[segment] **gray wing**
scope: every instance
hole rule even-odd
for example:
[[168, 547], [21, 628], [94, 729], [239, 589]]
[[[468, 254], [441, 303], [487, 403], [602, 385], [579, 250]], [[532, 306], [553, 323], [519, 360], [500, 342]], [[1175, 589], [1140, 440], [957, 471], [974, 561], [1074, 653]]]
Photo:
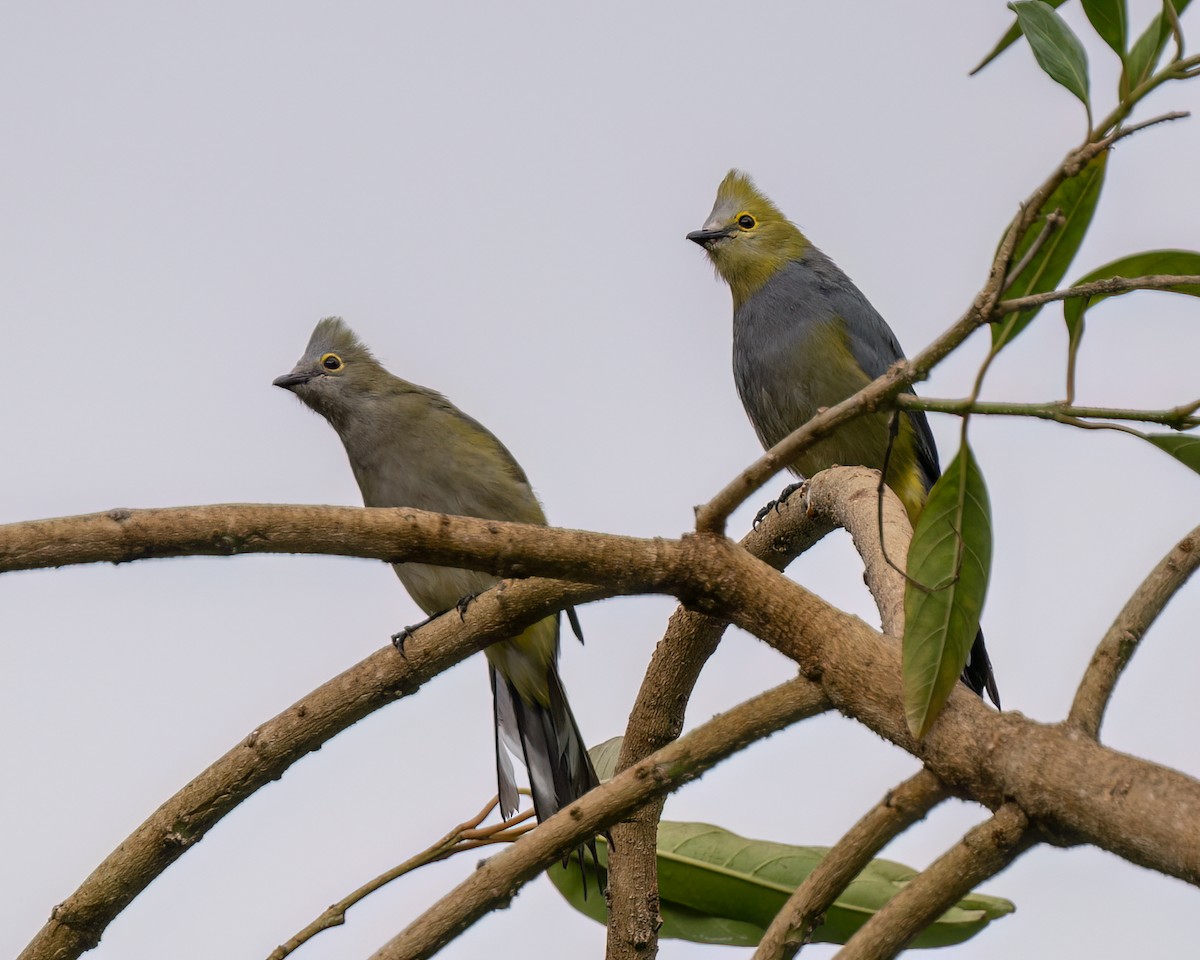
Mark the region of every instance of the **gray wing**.
[[[846, 274], [824, 254], [815, 248], [811, 248], [804, 258], [828, 300], [830, 310], [844, 321], [852, 354], [863, 370], [872, 380], [884, 374], [892, 364], [904, 357], [903, 351], [892, 329]], [[915, 436], [918, 462], [927, 482], [925, 488], [931, 487], [941, 473], [935, 442], [924, 411], [904, 413], [912, 424]]]

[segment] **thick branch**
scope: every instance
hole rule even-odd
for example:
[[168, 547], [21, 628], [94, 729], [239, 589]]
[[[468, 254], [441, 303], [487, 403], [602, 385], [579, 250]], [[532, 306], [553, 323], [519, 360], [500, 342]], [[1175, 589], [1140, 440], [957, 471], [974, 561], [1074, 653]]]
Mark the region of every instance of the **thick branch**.
[[[206, 506], [134, 510], [120, 509], [90, 514], [0, 525], [0, 572], [102, 562], [118, 564], [138, 560], [187, 556], [230, 556], [252, 553], [305, 553], [372, 558], [391, 562], [419, 552], [430, 562], [454, 563], [463, 548], [489, 557], [488, 569], [508, 568], [518, 577], [527, 574], [516, 560], [506, 554], [514, 525], [497, 521], [457, 518], [406, 508], [379, 508], [262, 504], [225, 504]], [[578, 548], [603, 551], [608, 544], [626, 539], [578, 531], [573, 541]], [[455, 545], [445, 550], [443, 530], [453, 524]], [[528, 526], [533, 535], [544, 527]], [[639, 540], [645, 546], [655, 541]]]
[[[687, 704], [702, 667], [714, 652], [729, 622], [691, 611], [681, 606], [673, 613], [663, 638], [657, 645], [631, 711], [616, 769], [619, 773], [675, 740], [682, 730]], [[657, 830], [666, 795], [660, 795], [633, 811], [626, 820], [613, 824], [606, 895], [609, 907], [606, 960], [651, 960], [657, 954], [657, 932], [661, 923], [656, 846]]]
[[469, 607], [462, 623], [457, 613], [434, 621], [412, 634], [401, 657], [390, 645], [332, 679], [254, 731], [162, 805], [122, 843], [94, 871], [68, 899], [54, 908], [48, 921], [21, 954], [19, 960], [64, 960], [95, 947], [108, 924], [150, 883], [230, 811], [264, 785], [280, 778], [290, 766], [365, 716], [396, 699], [415, 693], [424, 682], [495, 640], [511, 636], [518, 625], [533, 622], [568, 603], [582, 603], [604, 594], [597, 588], [537, 579], [506, 584], [479, 597]]
[[1127, 602], [1108, 630], [1095, 651], [1074, 698], [1067, 723], [1093, 738], [1097, 737], [1107, 707], [1121, 674], [1138, 647], [1141, 639], [1170, 599], [1188, 580], [1200, 564], [1200, 525], [1177, 543], [1149, 574]]
[[836, 956], [840, 960], [881, 960], [895, 956], [918, 934], [976, 886], [1002, 870], [1034, 842], [1029, 834], [1027, 818], [1015, 804], [1004, 804], [988, 821], [973, 828], [959, 843], [911, 881], [860, 928]]
[[864, 564], [864, 579], [880, 614], [883, 633], [896, 638], [903, 635], [906, 560], [912, 536], [912, 529], [905, 509], [893, 491], [887, 487], [880, 488], [880, 475], [878, 471], [863, 467], [836, 467], [822, 472], [804, 486], [804, 503], [808, 511], [846, 530], [851, 536], [856, 550]]
[[[343, 554], [359, 549], [364, 555], [477, 567], [499, 573], [545, 574], [606, 585], [602, 593], [665, 592], [706, 613], [730, 619], [793, 658], [838, 708], [916, 756], [953, 791], [995, 808], [1010, 799], [1060, 842], [1092, 842], [1131, 861], [1200, 884], [1200, 783], [1182, 774], [1105, 748], [1056, 727], [1039, 724], [1015, 713], [995, 714], [964, 689], [953, 693], [929, 736], [914, 743], [903, 718], [899, 646], [781, 575], [724, 538], [692, 534], [677, 541], [651, 540], [448, 517], [409, 510], [245, 506], [140, 512], [119, 523], [102, 517], [0, 527], [0, 570], [59, 563], [128, 558], [131, 553], [182, 554], [186, 543], [210, 543], [249, 529], [258, 535], [240, 545], [249, 552], [308, 549]], [[129, 541], [133, 526], [147, 537], [140, 544]], [[80, 546], [77, 534], [100, 533]], [[36, 548], [13, 552], [19, 543], [35, 544]], [[39, 527], [43, 540], [29, 532]]]
[[[899, 636], [903, 626], [903, 578], [885, 562], [879, 543], [879, 473], [865, 468], [834, 468], [817, 475], [803, 490], [772, 509], [740, 543], [748, 552], [779, 570], [839, 525], [850, 532], [867, 568], [867, 582], [880, 610], [885, 632]], [[675, 612], [646, 673], [630, 718], [617, 767], [620, 771], [680, 736], [686, 707], [700, 670], [715, 648], [728, 622], [680, 608]], [[656, 954], [659, 913], [656, 846], [657, 828], [663, 805], [662, 797], [636, 810], [627, 821], [614, 825], [608, 880], [609, 918], [607, 960], [648, 960]], [[888, 550], [904, 559], [912, 533], [903, 506], [886, 487], [882, 507]]]
[[800, 884], [765, 932], [751, 960], [790, 960], [807, 941], [823, 921], [824, 914], [842, 892], [890, 840], [921, 819], [948, 795], [942, 784], [926, 770], [922, 770], [889, 792], [880, 803], [856, 823], [835, 845], [811, 874]]
[[[891, 792], [837, 843], [815, 871], [800, 885], [771, 923], [753, 957], [757, 960], [792, 957], [821, 921], [822, 915], [865, 865], [891, 839], [947, 796], [946, 790], [932, 774], [923, 770]], [[912, 532], [905, 510], [891, 490], [886, 488], [881, 503], [878, 472], [861, 468], [838, 468], [820, 474], [806, 486], [805, 500], [811, 510], [830, 515], [850, 532], [866, 568], [866, 580], [881, 614], [885, 634], [901, 636], [904, 626], [904, 568]], [[824, 482], [827, 476], [839, 483]]]
[[566, 852], [624, 816], [651, 797], [671, 791], [696, 778], [725, 757], [787, 725], [828, 708], [817, 687], [798, 677], [718, 716], [643, 761], [617, 775], [547, 821], [507, 849], [482, 863], [472, 874], [372, 956], [372, 960], [418, 960], [428, 957], [481, 916], [510, 900], [522, 886]]
[[[632, 708], [616, 769], [620, 772], [678, 738], [683, 728], [687, 704], [702, 668], [716, 648], [728, 622], [680, 607], [673, 613], [663, 638], [657, 646]], [[612, 825], [613, 846], [610, 852], [607, 895], [609, 908], [606, 960], [650, 960], [657, 954], [657, 932], [661, 923], [657, 872], [656, 837], [665, 797], [661, 796], [636, 809], [626, 821]], [[802, 508], [800, 497], [795, 497], [769, 512], [760, 525], [741, 541], [742, 547], [779, 570], [835, 528], [831, 519]], [[835, 487], [837, 478], [825, 478]]]

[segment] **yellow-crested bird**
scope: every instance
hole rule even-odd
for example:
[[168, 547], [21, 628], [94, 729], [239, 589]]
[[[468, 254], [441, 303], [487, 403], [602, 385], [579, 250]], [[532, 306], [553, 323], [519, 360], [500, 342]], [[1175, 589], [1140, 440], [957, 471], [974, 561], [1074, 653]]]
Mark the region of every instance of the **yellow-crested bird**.
[[[702, 228], [686, 235], [702, 247], [733, 295], [733, 367], [737, 389], [748, 416], [764, 448], [770, 448], [813, 417], [821, 409], [838, 404], [881, 375], [904, 355], [893, 331], [852, 281], [760, 192], [746, 174], [732, 169], [719, 185], [714, 207]], [[890, 413], [869, 413], [847, 423], [800, 455], [789, 467], [805, 478], [833, 465], [862, 465], [882, 470], [887, 456], [886, 483], [899, 497], [914, 524], [940, 471], [933, 437], [924, 413], [905, 411], [888, 457]], [[985, 690], [998, 707], [1000, 699], [981, 631], [973, 642], [961, 680], [981, 697]]]

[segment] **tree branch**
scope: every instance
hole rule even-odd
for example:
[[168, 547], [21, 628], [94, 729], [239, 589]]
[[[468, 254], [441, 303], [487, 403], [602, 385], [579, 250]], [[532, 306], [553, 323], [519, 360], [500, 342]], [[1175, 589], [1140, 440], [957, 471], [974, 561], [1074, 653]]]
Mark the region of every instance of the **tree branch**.
[[845, 834], [795, 891], [770, 924], [753, 955], [752, 960], [791, 960], [824, 920], [824, 913], [884, 846], [905, 829], [924, 818], [929, 811], [949, 795], [942, 784], [928, 771], [922, 770], [892, 790]]
[[[1011, 799], [1059, 843], [1091, 842], [1136, 863], [1200, 884], [1200, 783], [1178, 772], [1110, 750], [1059, 727], [1040, 724], [1014, 713], [995, 714], [965, 689], [953, 692], [932, 731], [920, 742], [914, 741], [904, 721], [898, 645], [786, 578], [724, 538], [691, 534], [679, 540], [650, 540], [446, 516], [411, 510], [265, 506], [231, 506], [128, 512], [119, 521], [103, 515], [0, 527], [0, 570], [153, 555], [181, 555], [198, 543], [200, 552], [229, 552], [232, 545], [245, 552], [312, 551], [468, 566], [501, 574], [546, 574], [605, 585], [590, 596], [662, 591], [705, 613], [729, 619], [793, 658], [836, 707], [916, 756], [954, 792], [995, 808]], [[505, 622], [491, 637], [511, 635], [513, 623]], [[521, 585], [494, 591], [498, 602]]]
[[1134, 409], [1078, 406], [1059, 401], [1050, 401], [1042, 403], [973, 402], [969, 399], [948, 399], [921, 397], [903, 393], [896, 398], [896, 406], [903, 409], [942, 413], [961, 416], [978, 414], [983, 415], [1017, 416], [1051, 420], [1072, 425], [1069, 421], [1085, 418], [1119, 420], [1156, 423], [1178, 430], [1188, 430], [1200, 425], [1200, 417], [1194, 415], [1196, 403], [1190, 403], [1167, 409], [1154, 411]]
[[1016, 280], [1043, 247], [1053, 232], [1065, 224], [1066, 220], [1060, 208], [1047, 215], [1040, 231], [1018, 262], [1009, 268], [1001, 293], [1007, 292]]
[[1180, 590], [1200, 565], [1200, 525], [1177, 543], [1146, 577], [1124, 606], [1100, 642], [1085, 672], [1071, 707], [1067, 723], [1092, 738], [1098, 737], [1104, 714], [1121, 674], [1140, 644], [1141, 639], [1170, 599]]
[[255, 730], [163, 804], [123, 842], [92, 873], [68, 899], [54, 908], [48, 921], [20, 955], [19, 960], [64, 960], [75, 957], [95, 946], [110, 922], [151, 882], [239, 804], [263, 786], [278, 779], [294, 763], [381, 706], [416, 692], [426, 681], [487, 645], [567, 604], [587, 602], [605, 594], [596, 587], [534, 579], [503, 585], [476, 598], [461, 622], [457, 613], [434, 621], [416, 631], [406, 643], [403, 657], [389, 645], [331, 680]]
[[1200, 286], [1200, 275], [1148, 275], [1136, 277], [1114, 277], [1094, 281], [1067, 288], [1000, 301], [997, 305], [997, 311], [1001, 314], [1017, 312], [1055, 301], [1092, 297], [1097, 295], [1116, 296], [1140, 290], [1168, 290], [1180, 286]]
[[[663, 638], [656, 647], [629, 718], [616, 769], [622, 771], [677, 739], [682, 730], [687, 703], [702, 668], [716, 648], [728, 622], [679, 607], [672, 615]], [[657, 828], [665, 799], [665, 795], [653, 798], [630, 814], [628, 819], [613, 824], [606, 895], [609, 907], [606, 960], [651, 960], [657, 953], [657, 930], [661, 924], [656, 847]]]
[[473, 873], [373, 955], [371, 960], [419, 960], [430, 956], [483, 915], [509, 901], [523, 885], [579, 843], [631, 812], [651, 797], [671, 791], [695, 779], [725, 757], [786, 726], [829, 707], [819, 689], [800, 677], [758, 696], [718, 716], [586, 794], [582, 799], [562, 810], [508, 848], [482, 863]]
[[973, 828], [959, 843], [911, 881], [864, 924], [836, 955], [837, 960], [881, 960], [895, 956], [918, 934], [976, 886], [1002, 870], [1034, 842], [1028, 832], [1028, 819], [1016, 804], [1004, 804], [988, 821]]
[[490, 844], [510, 842], [534, 828], [535, 824], [526, 822], [533, 818], [535, 812], [529, 809], [506, 820], [486, 828], [479, 827], [500, 801], [497, 795], [475, 817], [460, 824], [426, 849], [364, 884], [329, 907], [296, 934], [269, 954], [266, 960], [283, 960], [322, 931], [344, 924], [347, 911], [368, 896], [400, 877], [430, 863], [447, 859], [456, 854]]
[[[903, 582], [882, 562], [876, 518], [878, 472], [859, 468], [836, 468], [822, 473], [806, 486], [805, 497], [795, 496], [771, 509], [760, 524], [741, 541], [741, 546], [754, 556], [780, 570], [837, 526], [849, 529], [868, 569], [868, 584], [879, 605], [886, 632], [897, 633], [896, 618], [903, 615]], [[702, 667], [715, 650], [728, 622], [681, 608], [674, 612], [663, 639], [656, 649], [631, 713], [616, 770], [621, 771], [677, 738], [682, 730], [687, 704]], [[656, 839], [664, 798], [650, 801], [611, 829], [615, 845], [610, 854], [608, 880], [609, 922], [607, 960], [648, 960], [656, 955], [659, 914]], [[883, 498], [889, 541], [905, 554], [911, 533], [906, 514], [890, 489]]]
[[864, 467], [835, 467], [821, 472], [805, 484], [803, 501], [807, 512], [845, 530], [850, 534], [856, 551], [864, 564], [864, 579], [880, 614], [883, 633], [896, 638], [903, 636], [906, 560], [912, 536], [912, 529], [906, 511], [894, 492], [886, 486], [881, 488], [879, 471]]
[[[754, 955], [754, 960], [773, 960], [792, 957], [822, 921], [822, 915], [867, 863], [890, 839], [921, 818], [948, 794], [935, 776], [923, 770], [888, 794], [880, 804], [867, 814], [838, 842], [814, 872], [800, 885], [771, 923]], [[905, 510], [893, 492], [886, 487], [880, 503], [879, 473], [865, 468], [835, 468], [817, 475], [805, 488], [807, 507], [821, 515], [827, 514], [852, 534], [856, 549], [865, 562], [867, 582], [881, 614], [884, 632], [895, 637], [904, 634], [904, 567], [912, 532]], [[895, 566], [888, 562], [888, 554], [897, 557]], [[885, 555], [884, 543], [891, 545]]]

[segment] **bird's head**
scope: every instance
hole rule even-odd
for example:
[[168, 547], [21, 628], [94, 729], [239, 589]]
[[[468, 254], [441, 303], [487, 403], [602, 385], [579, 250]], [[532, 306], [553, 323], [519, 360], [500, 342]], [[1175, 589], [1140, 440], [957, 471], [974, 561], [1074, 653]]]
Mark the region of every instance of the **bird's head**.
[[291, 372], [275, 379], [272, 384], [290, 391], [308, 406], [326, 418], [337, 428], [365, 400], [377, 393], [386, 385], [389, 375], [341, 318], [331, 317], [318, 321], [304, 353]]
[[717, 272], [730, 285], [736, 306], [755, 292], [789, 261], [799, 258], [810, 244], [796, 226], [788, 220], [771, 200], [758, 190], [749, 176], [735, 168], [729, 172], [719, 186], [713, 209], [702, 228], [687, 234], [687, 238], [704, 247]]

